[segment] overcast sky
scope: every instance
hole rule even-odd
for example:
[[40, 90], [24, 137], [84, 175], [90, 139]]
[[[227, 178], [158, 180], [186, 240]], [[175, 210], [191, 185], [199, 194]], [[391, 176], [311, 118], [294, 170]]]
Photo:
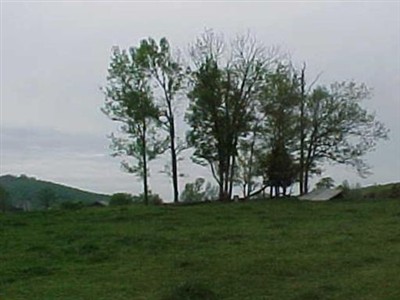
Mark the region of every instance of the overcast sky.
[[[277, 46], [289, 53], [296, 64], [307, 63], [310, 79], [323, 71], [320, 83], [354, 79], [373, 88], [373, 97], [363, 104], [371, 111], [375, 111], [378, 119], [384, 122], [391, 131], [389, 141], [380, 143], [376, 151], [366, 156], [374, 174], [366, 179], [357, 178], [356, 173], [344, 167], [327, 167], [324, 176], [332, 176], [338, 184], [346, 178], [352, 183], [359, 182], [364, 185], [400, 181], [400, 1], [354, 2], [310, 2], [253, 2], [247, 1], [191, 2], [75, 1], [54, 2], [48, 1], [1, 1], [1, 174], [23, 174], [70, 185], [87, 190], [108, 193], [123, 191], [137, 193], [141, 191], [141, 185], [133, 175], [121, 172], [118, 160], [109, 156], [107, 135], [117, 127], [99, 111], [105, 99], [99, 89], [104, 84], [112, 45], [126, 47], [137, 44], [142, 38], [167, 36], [173, 46], [183, 49], [208, 27], [221, 32], [227, 37], [250, 30], [265, 46]], [[164, 199], [171, 199], [169, 179], [158, 171], [164, 166], [164, 161], [152, 162], [151, 190], [161, 194]], [[181, 186], [199, 176], [207, 176], [207, 171], [186, 161], [181, 164], [182, 171], [188, 175], [181, 179]]]

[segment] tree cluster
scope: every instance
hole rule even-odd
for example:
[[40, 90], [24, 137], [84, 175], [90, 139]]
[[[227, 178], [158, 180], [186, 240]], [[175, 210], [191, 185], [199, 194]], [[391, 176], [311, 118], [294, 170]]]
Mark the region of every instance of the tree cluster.
[[[227, 43], [222, 36], [208, 30], [191, 45], [186, 64], [174, 54], [166, 38], [162, 38], [158, 43], [150, 38], [142, 41], [138, 46], [123, 50], [114, 48], [104, 90], [106, 98], [103, 110], [112, 120], [120, 122], [120, 136], [111, 135], [114, 154], [126, 157], [122, 163], [123, 169], [141, 176], [144, 184], [144, 202], [148, 203], [148, 161], [167, 151], [171, 156], [173, 196], [176, 203], [179, 198], [178, 175], [178, 154], [182, 148], [176, 133], [177, 116], [175, 111], [188, 103], [184, 119], [189, 128], [186, 137], [186, 148], [193, 149], [192, 159], [194, 163], [209, 167], [218, 188], [220, 200], [230, 200], [235, 186], [242, 189], [243, 197], [248, 198], [264, 191], [269, 187], [271, 196], [286, 195], [293, 184], [298, 182], [301, 195], [308, 192], [310, 177], [321, 172], [322, 165], [327, 161], [352, 166], [363, 176], [367, 174], [369, 169], [362, 157], [375, 148], [378, 141], [387, 138], [387, 129], [376, 117], [361, 106], [361, 101], [369, 97], [371, 91], [365, 85], [352, 82], [339, 82], [326, 86], [307, 82], [305, 65], [301, 68], [297, 68], [274, 48], [267, 49], [250, 34], [239, 36]], [[199, 194], [199, 183], [187, 187], [187, 194]], [[133, 165], [126, 160], [133, 157]]]

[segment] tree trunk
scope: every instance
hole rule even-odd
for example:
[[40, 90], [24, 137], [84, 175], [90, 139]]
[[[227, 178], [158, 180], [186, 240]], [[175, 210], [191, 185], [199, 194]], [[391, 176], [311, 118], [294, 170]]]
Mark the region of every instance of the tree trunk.
[[219, 160], [218, 164], [219, 170], [218, 169], [219, 177], [219, 200], [223, 201], [224, 199], [224, 177], [225, 161], [223, 156], [220, 149], [219, 151], [218, 149], [218, 160]]
[[230, 168], [229, 185], [229, 190], [228, 195], [229, 199], [232, 199], [233, 183], [234, 179], [235, 165], [236, 155], [232, 155], [232, 160]]
[[275, 197], [279, 197], [279, 185], [275, 185]]
[[170, 145], [171, 155], [172, 173], [173, 187], [174, 203], [177, 203], [179, 200], [178, 176], [177, 161], [176, 151], [175, 140], [175, 134], [174, 119], [172, 115], [172, 110], [170, 105], [169, 104], [169, 108], [170, 118], [169, 116], [170, 122]]
[[253, 138], [250, 149], [249, 165], [247, 177], [248, 179], [248, 189], [247, 196], [245, 197], [249, 196], [252, 190], [252, 173], [253, 171], [252, 166], [253, 162], [254, 150], [256, 138], [256, 130], [255, 128], [253, 134]]
[[264, 192], [265, 190], [269, 185], [264, 185], [262, 188], [254, 192], [247, 197], [250, 198]]
[[224, 200], [226, 200], [228, 199], [229, 191], [230, 167], [230, 158], [229, 155], [225, 162], [224, 179]]
[[233, 183], [235, 174], [236, 154], [237, 152], [238, 138], [239, 137], [235, 136], [231, 155], [232, 155], [232, 160], [230, 168], [229, 189], [229, 199], [232, 199]]
[[146, 122], [144, 119], [143, 126], [142, 145], [142, 149], [143, 169], [143, 174], [144, 194], [144, 201], [145, 205], [148, 205], [148, 187], [147, 168], [147, 163], [146, 144]]
[[304, 181], [304, 185], [303, 189], [305, 195], [306, 194], [308, 193], [308, 181], [309, 173], [308, 168], [306, 165], [305, 172]]
[[305, 98], [305, 66], [304, 66], [301, 72], [301, 93], [300, 114], [300, 164], [299, 181], [300, 191], [300, 195], [304, 194], [304, 162], [304, 139], [305, 141], [304, 132], [305, 128], [304, 127], [304, 108], [305, 102], [304, 104]]

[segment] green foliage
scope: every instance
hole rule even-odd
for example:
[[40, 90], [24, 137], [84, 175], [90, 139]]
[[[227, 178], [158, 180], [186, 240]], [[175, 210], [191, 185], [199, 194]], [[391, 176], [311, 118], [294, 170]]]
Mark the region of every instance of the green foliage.
[[[164, 204], [162, 199], [158, 194], [154, 194], [150, 191], [149, 190], [148, 199], [149, 204], [158, 205]], [[142, 194], [135, 196], [132, 197], [134, 203], [144, 203], [144, 195]]]
[[260, 165], [260, 163], [257, 159], [262, 151], [262, 147], [260, 143], [260, 120], [256, 120], [252, 125], [249, 133], [247, 137], [240, 140], [237, 155], [236, 167], [234, 177], [234, 183], [242, 189], [243, 197], [248, 198], [252, 192], [261, 186], [260, 178], [260, 174], [264, 174], [264, 171]]
[[391, 188], [390, 187], [389, 197], [392, 198], [396, 199], [400, 199], [400, 184], [393, 184]]
[[362, 177], [368, 174], [369, 167], [362, 158], [365, 154], [374, 149], [378, 140], [387, 139], [388, 131], [382, 123], [376, 120], [375, 115], [370, 113], [361, 106], [361, 101], [369, 97], [370, 91], [365, 84], [358, 84], [352, 82], [346, 82], [334, 83], [327, 87], [320, 86], [314, 89], [306, 98], [306, 136], [307, 160], [305, 164], [312, 173], [311, 168], [328, 160], [335, 163], [344, 164], [354, 167]]
[[[171, 160], [174, 195], [174, 201], [178, 202], [178, 181], [177, 156], [181, 148], [176, 138], [174, 112], [176, 108], [175, 99], [182, 88], [186, 73], [179, 61], [174, 58], [167, 39], [163, 37], [158, 44], [152, 37], [141, 41], [139, 47], [131, 47], [127, 50], [121, 51], [118, 47], [114, 48], [109, 70], [108, 84], [105, 89], [106, 101], [103, 110], [111, 119], [122, 123], [121, 130], [125, 135], [121, 137], [111, 136], [114, 154], [124, 157], [122, 164], [124, 170], [138, 175], [143, 179], [145, 203], [148, 203], [148, 161], [155, 159], [157, 155], [162, 153], [169, 149], [171, 153]], [[161, 128], [168, 132], [168, 138], [163, 137], [156, 129]], [[134, 164], [128, 161], [129, 156], [134, 159]], [[157, 95], [157, 99], [163, 99], [156, 102], [154, 95]]]
[[171, 174], [173, 185], [173, 192], [174, 202], [178, 202], [179, 195], [178, 182], [178, 155], [186, 146], [177, 139], [175, 126], [177, 111], [180, 106], [178, 102], [180, 94], [184, 87], [187, 72], [177, 57], [174, 57], [169, 43], [166, 38], [161, 38], [158, 44], [152, 37], [145, 40], [142, 40], [138, 51], [138, 55], [143, 63], [144, 70], [147, 71], [148, 79], [152, 81], [155, 94], [160, 95], [158, 104], [162, 112], [162, 120], [161, 118], [162, 128], [168, 133], [168, 138], [164, 141], [169, 143], [168, 148], [166, 143], [164, 143], [164, 150], [169, 150], [171, 155], [171, 160], [170, 164], [172, 170]]
[[199, 202], [204, 200], [205, 194], [202, 190], [203, 190], [203, 186], [205, 182], [204, 178], [197, 178], [194, 183], [187, 183], [184, 190], [181, 195], [181, 201], [186, 202]]
[[316, 184], [316, 188], [319, 189], [323, 189], [323, 188], [327, 189], [332, 188], [335, 186], [334, 181], [331, 177], [324, 177]]
[[225, 47], [223, 39], [215, 35], [211, 30], [198, 39], [192, 50], [192, 59], [197, 68], [192, 73], [193, 88], [188, 95], [190, 103], [186, 119], [191, 128], [187, 136], [188, 144], [194, 148], [193, 161], [198, 164], [210, 166], [213, 176], [219, 186], [221, 199], [230, 199], [235, 178], [236, 162], [240, 140], [246, 136], [251, 129], [251, 122], [255, 117], [256, 100], [260, 92], [260, 85], [265, 74], [265, 69], [268, 59], [262, 49], [251, 36], [241, 36], [231, 42], [231, 48]]
[[[115, 47], [109, 68], [108, 85], [104, 90], [107, 98], [103, 110], [111, 119], [122, 123], [121, 131], [126, 134], [125, 138], [112, 136], [115, 154], [134, 158], [135, 164], [129, 164], [125, 159], [121, 165], [130, 172], [136, 173], [144, 179], [144, 195], [148, 195], [147, 178], [147, 161], [168, 150], [171, 155], [170, 168], [164, 171], [172, 176], [174, 202], [178, 202], [178, 164], [180, 152], [188, 147], [177, 138], [175, 127], [177, 112], [181, 106], [177, 102], [185, 91], [189, 99], [189, 106], [185, 118], [190, 128], [186, 136], [187, 146], [193, 148], [192, 162], [209, 167], [219, 188], [219, 198], [223, 200], [231, 198], [234, 185], [242, 187], [244, 197], [250, 197], [264, 190], [267, 184], [273, 181], [275, 186], [284, 190], [298, 178], [301, 193], [306, 193], [309, 185], [308, 180], [312, 175], [321, 173], [321, 165], [329, 161], [354, 167], [361, 176], [368, 175], [369, 168], [362, 157], [376, 147], [378, 140], [387, 139], [388, 129], [361, 105], [361, 101], [369, 97], [371, 91], [366, 85], [353, 82], [337, 82], [330, 85], [313, 87], [316, 80], [307, 86], [305, 75], [305, 63], [301, 70], [297, 70], [290, 61], [279, 58], [276, 51], [268, 51], [249, 34], [239, 36], [226, 44], [222, 37], [209, 30], [196, 40], [190, 51], [192, 69], [186, 68], [175, 55], [167, 39], [162, 37], [158, 42], [151, 38], [140, 41], [140, 46], [121, 51]], [[167, 136], [155, 133], [158, 126], [166, 131]]]
[[390, 198], [393, 199], [400, 199], [400, 183], [390, 183], [392, 184], [380, 185], [375, 185], [363, 188], [362, 190], [362, 194], [364, 198], [371, 199]]
[[320, 203], [297, 201], [252, 201], [232, 204], [218, 203], [189, 206], [146, 206], [110, 207], [103, 209], [88, 208], [77, 211], [50, 211], [0, 215], [0, 262], [0, 298], [5, 299], [169, 299], [199, 297], [215, 299], [280, 299], [285, 300], [318, 298], [334, 300], [351, 299], [398, 299], [400, 282], [398, 274], [400, 244], [399, 225], [400, 208], [398, 200], [356, 200]]
[[132, 195], [128, 193], [116, 193], [111, 196], [109, 204], [111, 206], [120, 206], [133, 204], [134, 199]]
[[[111, 135], [112, 145], [114, 151], [113, 155], [124, 157], [121, 164], [124, 170], [136, 174], [142, 178], [145, 198], [147, 204], [148, 186], [148, 161], [152, 160], [164, 150], [162, 148], [163, 142], [157, 134], [156, 128], [162, 125], [159, 120], [160, 111], [154, 102], [147, 57], [153, 53], [143, 42], [139, 48], [132, 47], [127, 50], [120, 50], [117, 46], [113, 50], [107, 80], [108, 83], [104, 90], [106, 97], [103, 111], [110, 119], [121, 123], [120, 132], [122, 132], [122, 136]], [[132, 163], [127, 160], [132, 157], [135, 161]]]
[[32, 210], [43, 209], [43, 205], [38, 197], [40, 191], [46, 189], [52, 190], [57, 196], [53, 205], [57, 206], [57, 204], [68, 201], [73, 201], [76, 199], [80, 199], [85, 205], [97, 201], [108, 201], [109, 197], [108, 195], [93, 193], [62, 185], [25, 176], [16, 177], [11, 175], [0, 176], [0, 184], [6, 189], [9, 194], [8, 203], [15, 205], [26, 203], [30, 203]]
[[49, 209], [52, 204], [55, 203], [56, 199], [56, 194], [53, 189], [48, 188], [44, 188], [40, 190], [39, 190], [37, 194], [37, 197], [39, 200], [44, 209]]
[[219, 194], [219, 190], [217, 186], [214, 186], [209, 182], [206, 183], [204, 178], [198, 178], [192, 183], [186, 183], [185, 188], [181, 194], [181, 201], [187, 203], [206, 201], [210, 201], [218, 199]]
[[260, 109], [264, 117], [264, 121], [262, 129], [264, 134], [267, 138], [263, 143], [270, 148], [278, 147], [278, 143], [283, 143], [291, 154], [295, 149], [298, 138], [298, 106], [300, 97], [299, 92], [299, 81], [296, 73], [290, 65], [278, 64], [277, 68], [267, 75], [262, 88], [262, 92], [260, 100]]
[[81, 201], [65, 201], [67, 202], [63, 202], [60, 204], [60, 208], [64, 210], [77, 210], [81, 209], [85, 206], [83, 202]]
[[[354, 200], [364, 198], [366, 197], [364, 196], [365, 192], [360, 183], [358, 183], [354, 185], [350, 185], [348, 181], [344, 180], [342, 184], [343, 185], [338, 186], [343, 190], [343, 198], [347, 200]], [[372, 195], [368, 195], [374, 197], [369, 197], [372, 198], [377, 199], [381, 197], [384, 198], [390, 198], [386, 196], [388, 195], [380, 195], [380, 197], [376, 197]]]
[[0, 186], [0, 210], [3, 212], [5, 212], [7, 209], [9, 205], [9, 194], [5, 188], [1, 185]]
[[[297, 169], [290, 154], [282, 143], [278, 143], [266, 157], [265, 166], [265, 173], [264, 178], [267, 178], [270, 186], [276, 188], [276, 194], [281, 186], [283, 189], [283, 196], [286, 196], [286, 189], [291, 186], [294, 182], [297, 174]], [[277, 193], [275, 196], [279, 196]]]

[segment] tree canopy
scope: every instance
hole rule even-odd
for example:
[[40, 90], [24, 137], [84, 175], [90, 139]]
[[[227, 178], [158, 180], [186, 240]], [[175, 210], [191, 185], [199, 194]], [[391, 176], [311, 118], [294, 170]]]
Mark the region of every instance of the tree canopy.
[[[186, 63], [176, 55], [165, 37], [158, 42], [151, 38], [142, 40], [138, 46], [121, 51], [117, 47], [113, 54], [110, 66], [104, 111], [114, 120], [122, 123], [122, 132], [126, 134], [125, 139], [112, 137], [114, 148], [117, 152], [133, 157], [137, 163], [135, 168], [123, 163], [125, 168], [142, 176], [147, 195], [147, 160], [168, 149], [171, 155], [173, 198], [176, 203], [179, 195], [178, 178], [178, 155], [180, 149], [176, 126], [185, 121], [189, 128], [186, 134], [187, 146], [193, 150], [192, 159], [194, 163], [209, 167], [212, 175], [219, 188], [219, 200], [231, 200], [234, 187], [240, 187], [246, 199], [270, 187], [271, 195], [286, 195], [288, 188], [298, 181], [301, 193], [308, 193], [310, 176], [321, 173], [322, 166], [327, 162], [353, 166], [361, 176], [366, 176], [370, 170], [364, 158], [367, 153], [375, 149], [379, 140], [387, 139], [388, 131], [375, 115], [362, 106], [362, 101], [370, 97], [370, 89], [365, 84], [353, 82], [335, 82], [329, 85], [317, 85], [317, 80], [307, 84], [305, 63], [301, 69], [273, 48], [267, 48], [249, 34], [239, 35], [228, 42], [221, 36], [208, 29], [191, 47]], [[186, 202], [189, 194], [196, 198], [199, 193], [199, 183], [186, 185], [184, 197]], [[177, 122], [176, 110], [185, 103], [189, 104], [184, 118]], [[167, 137], [162, 139], [157, 129], [164, 129]]]

